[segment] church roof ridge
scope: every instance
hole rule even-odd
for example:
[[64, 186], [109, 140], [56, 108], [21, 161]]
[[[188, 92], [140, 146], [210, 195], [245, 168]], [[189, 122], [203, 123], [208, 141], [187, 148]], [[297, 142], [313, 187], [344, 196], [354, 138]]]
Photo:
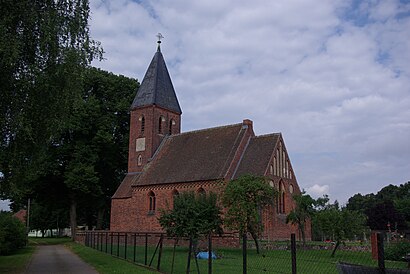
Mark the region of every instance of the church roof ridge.
[[235, 124], [225, 125], [212, 127], [208, 128], [194, 130], [180, 133], [176, 134], [169, 135], [168, 137], [170, 138], [179, 136], [183, 135], [199, 133], [207, 131], [217, 130], [227, 128], [233, 127], [242, 126], [242, 123], [237, 123]]
[[281, 134], [281, 132], [276, 132], [278, 133], [269, 133], [265, 134], [252, 137], [253, 138], [262, 138], [271, 137], [280, 136]]

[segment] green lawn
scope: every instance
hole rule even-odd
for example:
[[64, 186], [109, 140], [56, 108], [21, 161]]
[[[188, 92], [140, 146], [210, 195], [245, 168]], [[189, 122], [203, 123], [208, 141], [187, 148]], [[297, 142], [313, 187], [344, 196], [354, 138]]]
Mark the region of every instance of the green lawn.
[[[327, 250], [298, 250], [297, 255], [297, 265], [298, 273], [337, 273], [336, 264], [340, 261], [371, 266], [377, 266], [377, 261], [371, 259], [371, 252], [337, 251], [334, 258], [330, 258], [331, 249]], [[290, 251], [284, 250], [277, 250], [265, 251], [259, 256], [254, 249], [248, 252], [248, 273], [291, 273], [291, 258]], [[215, 250], [219, 258], [213, 261], [213, 273], [223, 273], [225, 274], [242, 272], [242, 251], [239, 249], [228, 249], [224, 248]], [[174, 265], [172, 268], [172, 262], [173, 256], [172, 247], [164, 247], [161, 256], [160, 270], [167, 273], [181, 273], [185, 272], [187, 261], [187, 248], [183, 247], [177, 247], [175, 254]], [[112, 255], [124, 258], [126, 257], [128, 261], [134, 262], [134, 246], [128, 246], [125, 253], [125, 247], [120, 245], [118, 250], [116, 245], [112, 245]], [[158, 250], [154, 257], [155, 247], [148, 247], [147, 265], [152, 261], [151, 267], [157, 268]], [[135, 249], [136, 253], [135, 262], [140, 264], [144, 264], [145, 258], [145, 248], [137, 245]], [[405, 268], [407, 263], [386, 261], [386, 267], [391, 268]], [[207, 260], [198, 260], [199, 268], [201, 273], [207, 273]], [[196, 272], [195, 260], [191, 260], [191, 271]], [[105, 253], [106, 247], [104, 245], [98, 248]], [[107, 244], [107, 251], [111, 254], [111, 246]]]
[[65, 244], [69, 248], [86, 262], [93, 266], [98, 272], [103, 274], [120, 273], [141, 273], [145, 274], [158, 272], [151, 270], [145, 268], [126, 261], [98, 251], [93, 249], [76, 243], [71, 242]]
[[0, 256], [0, 273], [9, 273], [13, 274], [17, 273], [21, 273], [24, 271], [25, 267], [28, 263], [36, 247], [32, 246], [28, 246], [10, 255], [4, 256]]

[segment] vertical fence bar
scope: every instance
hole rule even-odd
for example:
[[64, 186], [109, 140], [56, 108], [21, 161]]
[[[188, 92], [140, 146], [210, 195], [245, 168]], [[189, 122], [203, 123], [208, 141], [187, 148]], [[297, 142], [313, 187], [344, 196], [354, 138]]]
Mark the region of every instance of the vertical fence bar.
[[190, 272], [190, 264], [191, 260], [192, 246], [192, 238], [190, 238], [189, 241], [189, 248], [187, 262], [186, 274], [189, 274]]
[[212, 274], [212, 235], [213, 234], [209, 233], [208, 240], [208, 274]]
[[146, 233], [145, 236], [145, 257], [144, 264], [147, 265], [147, 260], [148, 252], [147, 248], [148, 250], [148, 233]]
[[134, 233], [133, 249], [133, 261], [135, 264], [136, 258], [136, 233]]
[[163, 234], [161, 234], [160, 239], [159, 253], [158, 256], [157, 269], [159, 272], [160, 268], [161, 259], [163, 244]]
[[128, 233], [125, 233], [125, 239], [124, 254], [124, 258], [126, 261], [127, 257], [127, 252], [128, 238]]
[[247, 272], [247, 233], [243, 233], [242, 238], [243, 243], [242, 244], [243, 263], [243, 274], [246, 274]]
[[117, 236], [117, 257], [119, 257], [119, 246], [120, 238], [120, 234], [118, 231]]
[[108, 232], [105, 232], [105, 253], [109, 253], [107, 252], [108, 250], [108, 234], [109, 236]]
[[103, 251], [103, 239], [104, 233], [102, 232], [100, 232], [100, 237], [101, 235], [100, 242], [100, 251]]
[[112, 256], [113, 250], [113, 234], [111, 231], [110, 236], [110, 253]]
[[297, 273], [296, 256], [296, 240], [295, 235], [293, 232], [291, 235], [291, 251], [292, 269], [292, 274], [296, 274]]
[[378, 233], [377, 236], [377, 240], [378, 258], [378, 266], [381, 273], [385, 273], [385, 269], [384, 252], [384, 241], [383, 243], [384, 238], [382, 233]]

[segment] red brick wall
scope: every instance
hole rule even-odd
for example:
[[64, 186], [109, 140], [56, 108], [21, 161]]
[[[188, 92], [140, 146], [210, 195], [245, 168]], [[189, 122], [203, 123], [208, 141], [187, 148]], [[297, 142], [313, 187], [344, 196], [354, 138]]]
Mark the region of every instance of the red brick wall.
[[[172, 134], [180, 133], [181, 123], [181, 119], [180, 114], [175, 113], [156, 106], [150, 106], [137, 109], [131, 111], [130, 126], [129, 151], [128, 166], [128, 172], [141, 172], [148, 159], [152, 157], [165, 135], [169, 133], [169, 123], [171, 119], [175, 121], [175, 124], [172, 128]], [[136, 139], [145, 137], [145, 151], [136, 152]], [[141, 121], [138, 120], [143, 114], [145, 121], [145, 128], [143, 134], [141, 131]], [[162, 116], [165, 120], [162, 124], [162, 134], [158, 134], [159, 124], [159, 118]], [[137, 166], [137, 160], [140, 154], [142, 157], [142, 166]]]
[[[211, 192], [218, 193], [221, 191], [223, 183], [211, 181], [212, 182], [195, 182], [175, 184], [138, 187], [134, 187], [133, 190], [132, 198], [126, 199], [112, 199], [111, 218], [111, 225], [110, 230], [115, 231], [156, 232], [164, 232], [159, 224], [158, 219], [160, 215], [160, 209], [164, 209], [171, 208], [173, 203], [173, 194], [176, 189], [178, 192], [193, 191], [197, 191], [202, 187], [207, 193]], [[151, 190], [155, 193], [156, 201], [156, 209], [154, 213], [149, 212], [149, 194]]]

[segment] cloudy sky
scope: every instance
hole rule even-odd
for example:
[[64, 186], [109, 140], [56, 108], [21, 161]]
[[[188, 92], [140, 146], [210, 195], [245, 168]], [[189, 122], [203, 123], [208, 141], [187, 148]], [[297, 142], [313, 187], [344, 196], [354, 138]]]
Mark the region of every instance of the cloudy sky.
[[91, 5], [91, 35], [103, 44], [106, 60], [94, 65], [117, 74], [121, 74], [141, 80], [156, 49], [156, 35], [159, 31], [165, 37], [161, 46], [183, 112], [182, 121], [183, 131], [241, 122], [245, 117], [253, 120], [256, 135], [282, 131], [300, 186], [314, 196], [327, 194], [343, 203], [353, 194], [376, 192], [385, 185], [405, 183], [410, 180], [410, 1], [389, 0], [377, 1], [317, 0], [245, 1], [214, 0], [186, 1], [138, 1], [122, 0], [110, 1], [92, 0]]
[[221, 0], [171, 1], [91, 0], [91, 33], [94, 39], [100, 41], [105, 51], [105, 61], [92, 64], [106, 70], [141, 80], [156, 49], [156, 35], [159, 31], [165, 37], [161, 46], [183, 112], [182, 123], [183, 131], [241, 122], [245, 117], [253, 120], [256, 135], [274, 132], [282, 132], [300, 186], [316, 197], [327, 194], [343, 203], [354, 194], [376, 192], [385, 185], [405, 183], [410, 180], [410, 0], [404, 0], [349, 0], [305, 0], [245, 1]]

